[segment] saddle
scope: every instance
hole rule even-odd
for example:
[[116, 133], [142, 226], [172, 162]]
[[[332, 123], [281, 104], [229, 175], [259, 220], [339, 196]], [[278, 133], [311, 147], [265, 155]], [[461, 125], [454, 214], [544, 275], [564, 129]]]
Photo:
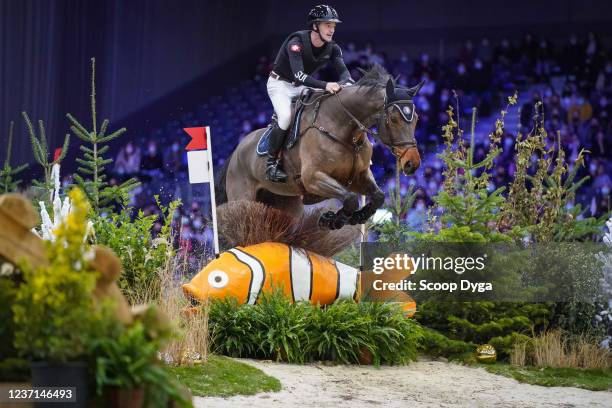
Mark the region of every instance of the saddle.
[[[317, 90], [310, 88], [305, 88], [301, 95], [292, 103], [291, 112], [291, 120], [287, 135], [283, 149], [289, 150], [295, 145], [300, 136], [300, 131], [302, 115], [306, 104], [325, 91], [323, 90]], [[267, 155], [268, 149], [268, 142], [271, 131], [277, 121], [276, 113], [273, 113], [271, 122], [261, 135], [256, 148], [256, 152], [258, 156], [263, 156]]]

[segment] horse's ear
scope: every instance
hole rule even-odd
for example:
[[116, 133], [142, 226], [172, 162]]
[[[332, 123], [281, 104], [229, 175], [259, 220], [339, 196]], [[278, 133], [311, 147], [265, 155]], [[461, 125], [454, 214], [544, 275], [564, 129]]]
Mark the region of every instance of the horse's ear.
[[408, 93], [413, 97], [417, 94], [424, 84], [425, 82], [423, 79], [420, 83], [413, 87], [408, 89]]
[[386, 85], [386, 91], [387, 99], [389, 100], [393, 100], [395, 96], [395, 87], [392, 78], [389, 78]]

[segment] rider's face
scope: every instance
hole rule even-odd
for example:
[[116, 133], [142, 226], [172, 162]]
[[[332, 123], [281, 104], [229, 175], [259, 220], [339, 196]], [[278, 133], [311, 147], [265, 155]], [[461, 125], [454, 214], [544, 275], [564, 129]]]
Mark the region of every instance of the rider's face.
[[319, 24], [319, 30], [320, 34], [325, 41], [331, 41], [334, 33], [335, 31], [336, 23], [334, 22], [324, 22]]

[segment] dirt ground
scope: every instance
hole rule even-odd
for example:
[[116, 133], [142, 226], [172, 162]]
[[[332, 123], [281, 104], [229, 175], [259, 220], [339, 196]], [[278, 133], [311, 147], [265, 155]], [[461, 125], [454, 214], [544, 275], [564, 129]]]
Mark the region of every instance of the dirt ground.
[[194, 398], [195, 407], [235, 407], [242, 406], [250, 408], [297, 407], [330, 407], [335, 406], [370, 407], [612, 407], [612, 392], [604, 391], [595, 392], [576, 388], [560, 387], [545, 387], [519, 383], [512, 379], [492, 374], [481, 368], [475, 368], [437, 361], [420, 361], [404, 367], [342, 366], [310, 365], [301, 366], [262, 361], [241, 360], [280, 380], [283, 388], [280, 392], [225, 398]]

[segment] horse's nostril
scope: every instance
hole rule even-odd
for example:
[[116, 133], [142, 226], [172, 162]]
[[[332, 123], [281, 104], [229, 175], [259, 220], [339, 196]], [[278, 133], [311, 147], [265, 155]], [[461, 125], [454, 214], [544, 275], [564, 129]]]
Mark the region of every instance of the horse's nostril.
[[411, 161], [407, 162], [403, 169], [405, 174], [407, 175], [411, 175], [416, 171], [416, 167], [414, 166], [413, 165]]

